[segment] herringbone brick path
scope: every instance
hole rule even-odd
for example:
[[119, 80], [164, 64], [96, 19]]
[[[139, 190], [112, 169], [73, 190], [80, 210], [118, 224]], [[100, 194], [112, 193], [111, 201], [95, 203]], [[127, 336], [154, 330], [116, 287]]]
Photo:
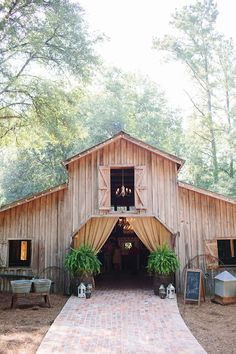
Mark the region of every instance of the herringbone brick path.
[[179, 313], [176, 300], [172, 300], [168, 299], [162, 300], [150, 290], [115, 290], [110, 289], [106, 290], [96, 290], [90, 299], [80, 299], [76, 297], [71, 297], [66, 304], [56, 319], [43, 340], [36, 354], [66, 353], [70, 354], [83, 353], [142, 354], [146, 353], [193, 354], [203, 354], [205, 352], [186, 326]]

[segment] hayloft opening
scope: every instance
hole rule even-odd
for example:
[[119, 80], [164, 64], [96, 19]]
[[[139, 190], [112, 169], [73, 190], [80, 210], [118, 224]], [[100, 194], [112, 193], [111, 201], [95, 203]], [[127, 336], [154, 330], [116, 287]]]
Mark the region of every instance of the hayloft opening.
[[119, 168], [115, 169], [111, 169], [110, 179], [111, 189], [111, 205], [115, 212], [120, 210], [117, 209], [121, 207], [128, 211], [135, 205], [134, 196], [134, 168]]

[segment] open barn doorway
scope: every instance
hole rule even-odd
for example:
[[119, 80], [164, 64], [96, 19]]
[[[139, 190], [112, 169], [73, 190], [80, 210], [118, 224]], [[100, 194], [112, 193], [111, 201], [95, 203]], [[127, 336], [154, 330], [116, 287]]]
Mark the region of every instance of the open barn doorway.
[[149, 251], [136, 234], [128, 221], [125, 217], [120, 217], [114, 227], [109, 237], [98, 254], [98, 256], [102, 264], [102, 272], [97, 278], [96, 283], [98, 287], [131, 288], [151, 288], [151, 278], [148, 274], [146, 268]]

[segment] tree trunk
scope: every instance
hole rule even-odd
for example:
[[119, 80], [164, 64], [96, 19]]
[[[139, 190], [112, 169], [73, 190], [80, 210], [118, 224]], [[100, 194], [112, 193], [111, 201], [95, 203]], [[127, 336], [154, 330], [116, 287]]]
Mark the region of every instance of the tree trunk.
[[211, 141], [212, 164], [213, 166], [213, 175], [214, 183], [217, 183], [219, 178], [218, 176], [219, 172], [217, 156], [217, 151], [215, 134], [213, 118], [212, 111], [212, 95], [209, 80], [208, 61], [207, 54], [205, 51], [205, 77], [207, 96], [207, 108], [208, 112], [207, 116]]

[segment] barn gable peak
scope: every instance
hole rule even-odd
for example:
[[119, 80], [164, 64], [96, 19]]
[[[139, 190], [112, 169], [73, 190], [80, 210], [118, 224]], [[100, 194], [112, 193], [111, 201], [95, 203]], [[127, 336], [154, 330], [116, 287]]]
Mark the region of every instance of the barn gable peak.
[[63, 161], [63, 165], [66, 166], [75, 161], [97, 150], [101, 149], [105, 146], [110, 144], [115, 141], [122, 139], [126, 140], [142, 148], [152, 152], [167, 159], [172, 161], [177, 164], [178, 168], [178, 169], [182, 167], [185, 161], [185, 160], [182, 159], [176, 156], [166, 152], [153, 146], [138, 139], [123, 131], [121, 131], [111, 137], [75, 155]]

